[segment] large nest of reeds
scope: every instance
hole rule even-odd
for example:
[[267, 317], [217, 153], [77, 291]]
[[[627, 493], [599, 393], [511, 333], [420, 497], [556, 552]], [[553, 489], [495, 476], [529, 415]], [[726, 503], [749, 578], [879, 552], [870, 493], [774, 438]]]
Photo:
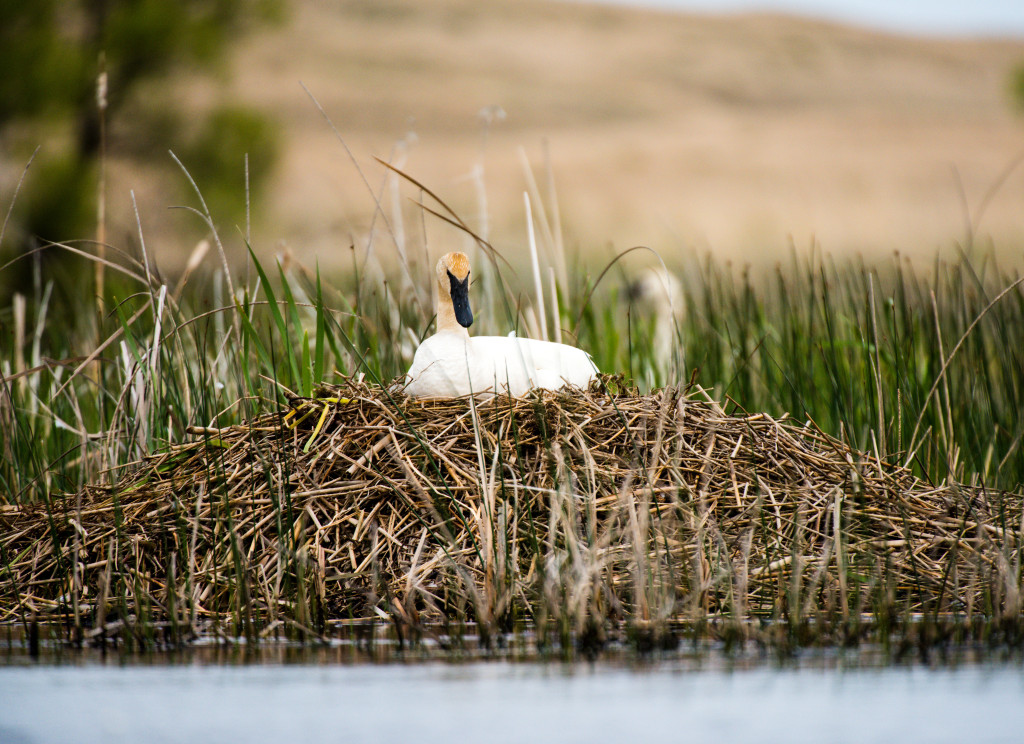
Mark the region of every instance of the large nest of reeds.
[[29, 506], [4, 508], [1, 516], [4, 576], [0, 582], [0, 620], [70, 614], [96, 624], [127, 616], [187, 622], [232, 617], [267, 623], [281, 618], [312, 626], [336, 619], [389, 617], [406, 624], [469, 618], [488, 624], [556, 617], [610, 622], [706, 617], [709, 612], [754, 617], [901, 611], [1016, 613], [1020, 611], [1022, 495], [917, 480], [908, 470], [852, 448], [806, 424], [725, 411], [701, 393], [669, 388], [644, 396], [607, 377], [587, 391], [542, 392], [525, 399], [418, 401], [355, 381], [321, 389], [315, 399], [296, 399], [289, 409], [229, 429], [192, 429], [192, 440], [152, 456], [119, 482]]

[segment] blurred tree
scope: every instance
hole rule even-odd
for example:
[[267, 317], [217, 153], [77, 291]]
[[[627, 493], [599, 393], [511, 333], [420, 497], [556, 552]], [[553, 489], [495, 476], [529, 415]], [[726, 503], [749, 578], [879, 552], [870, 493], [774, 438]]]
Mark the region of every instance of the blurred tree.
[[1020, 109], [1024, 110], [1024, 65], [1020, 65], [1011, 73], [1010, 82], [1010, 91], [1016, 106]]
[[[19, 252], [28, 249], [34, 239], [61, 240], [92, 237], [95, 233], [98, 178], [96, 174], [102, 148], [104, 123], [115, 124], [142, 84], [181, 69], [209, 71], [218, 69], [231, 42], [250, 27], [283, 19], [283, 0], [0, 0], [0, 141], [20, 141], [33, 148], [41, 140], [63, 139], [63, 148], [46, 146], [33, 165], [4, 242]], [[245, 152], [259, 156], [260, 167], [251, 172], [254, 179], [267, 170], [275, 150], [274, 128], [257, 114], [234, 106], [213, 111], [203, 123], [190, 122], [191, 141], [167, 141], [159, 148], [144, 148], [122, 141], [117, 145], [139, 158], [173, 149], [202, 158], [203, 177], [215, 193], [230, 180], [236, 193], [242, 193], [242, 159]], [[164, 121], [164, 131], [177, 131], [174, 101], [168, 101], [166, 113], [149, 112], [152, 121]], [[97, 79], [104, 70], [107, 77], [105, 111], [97, 104]], [[210, 158], [212, 143], [229, 141], [234, 145]], [[227, 200], [213, 200], [221, 207]]]

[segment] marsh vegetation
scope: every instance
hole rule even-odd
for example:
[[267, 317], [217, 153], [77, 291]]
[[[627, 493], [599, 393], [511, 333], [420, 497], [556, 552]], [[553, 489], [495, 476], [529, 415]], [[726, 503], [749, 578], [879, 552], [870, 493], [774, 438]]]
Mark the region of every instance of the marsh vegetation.
[[[954, 262], [869, 264], [794, 253], [770, 272], [756, 273], [695, 256], [678, 258], [686, 311], [671, 316], [672, 352], [664, 355], [658, 320], [632, 306], [626, 290], [630, 273], [650, 249], [627, 251], [601, 271], [590, 271], [562, 248], [556, 199], [529, 180], [538, 270], [499, 254], [424, 184], [385, 168], [388, 198], [377, 196], [379, 229], [352, 247], [351, 274], [330, 279], [294, 261], [262, 266], [241, 238], [221, 236], [198, 190], [194, 214], [211, 231], [182, 274], [170, 280], [148, 259], [141, 227], [138, 254], [94, 258], [88, 244], [55, 244], [45, 248], [107, 261], [105, 285], [96, 287], [90, 271], [58, 288], [31, 254], [35, 280], [2, 314], [0, 622], [31, 628], [50, 621], [69, 639], [148, 646], [202, 636], [325, 639], [363, 623], [386, 620], [405, 641], [431, 636], [455, 646], [468, 631], [487, 641], [529, 627], [542, 647], [597, 652], [609, 638], [624, 638], [640, 649], [674, 643], [683, 633], [738, 643], [751, 638], [784, 649], [810, 643], [895, 642], [899, 647], [973, 641], [1015, 646], [1021, 642], [1024, 457], [1024, 282], [966, 244]], [[535, 393], [520, 400], [413, 402], [392, 386], [431, 327], [432, 247], [400, 228], [414, 219], [438, 224], [442, 238], [475, 255], [472, 293], [482, 332], [566, 339], [589, 351], [606, 376], [586, 390]], [[76, 312], [54, 311], [56, 295], [79, 298]], [[247, 252], [244, 271], [230, 269]]]

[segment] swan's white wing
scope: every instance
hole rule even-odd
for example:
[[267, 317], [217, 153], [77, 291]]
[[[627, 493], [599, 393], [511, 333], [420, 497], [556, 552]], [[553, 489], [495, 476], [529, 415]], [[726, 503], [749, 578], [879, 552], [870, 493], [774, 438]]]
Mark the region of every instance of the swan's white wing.
[[598, 372], [588, 353], [574, 347], [548, 342], [510, 337], [467, 337], [459, 334], [439, 333], [425, 340], [418, 348], [407, 376], [406, 393], [415, 397], [452, 397], [506, 390], [512, 396], [521, 396], [533, 388], [558, 389], [568, 384], [585, 388]]
[[528, 340], [538, 374], [551, 381], [550, 385], [543, 379], [538, 379], [538, 385], [550, 389], [561, 387], [566, 383], [585, 389], [590, 381], [594, 379], [598, 371], [596, 366], [588, 353], [578, 348], [563, 344], [534, 340]]
[[470, 338], [473, 356], [481, 362], [481, 382], [496, 390], [505, 390], [513, 396], [521, 396], [535, 386], [536, 368], [529, 346], [521, 338], [484, 336]]
[[521, 395], [532, 388], [559, 389], [567, 383], [580, 387], [586, 387], [598, 371], [588, 354], [580, 349], [562, 344], [528, 339], [484, 336], [471, 338], [473, 356], [488, 363], [492, 369], [492, 375], [497, 381], [500, 388], [506, 385], [511, 395]]

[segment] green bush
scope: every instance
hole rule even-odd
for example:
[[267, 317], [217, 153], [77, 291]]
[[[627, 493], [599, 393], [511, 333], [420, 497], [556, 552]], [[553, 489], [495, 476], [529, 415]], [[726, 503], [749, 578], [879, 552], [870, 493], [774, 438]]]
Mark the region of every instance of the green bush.
[[277, 159], [280, 143], [278, 131], [274, 124], [257, 112], [239, 106], [222, 106], [211, 113], [196, 136], [188, 142], [178, 156], [200, 188], [213, 216], [233, 219], [244, 215], [245, 177], [245, 160], [247, 155], [250, 196], [254, 201], [261, 194], [263, 185]]

